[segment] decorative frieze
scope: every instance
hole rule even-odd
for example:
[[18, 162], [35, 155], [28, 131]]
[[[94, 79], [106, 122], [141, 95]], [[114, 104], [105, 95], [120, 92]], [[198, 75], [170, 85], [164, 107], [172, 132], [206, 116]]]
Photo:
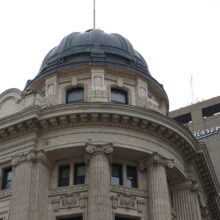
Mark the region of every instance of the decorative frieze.
[[112, 203], [112, 207], [113, 209], [117, 209], [118, 207], [126, 209], [128, 211], [130, 209], [136, 210], [140, 213], [142, 213], [144, 208], [144, 204], [145, 204], [144, 200], [139, 199], [138, 200], [136, 196], [130, 194], [120, 193], [116, 194], [118, 195], [114, 195], [111, 197]]
[[57, 212], [61, 209], [71, 209], [76, 207], [80, 207], [82, 209], [86, 207], [87, 205], [87, 196], [85, 195], [80, 195], [80, 193], [75, 192], [71, 192], [62, 195], [55, 199], [51, 200], [51, 203], [53, 207], [53, 211], [56, 212]]

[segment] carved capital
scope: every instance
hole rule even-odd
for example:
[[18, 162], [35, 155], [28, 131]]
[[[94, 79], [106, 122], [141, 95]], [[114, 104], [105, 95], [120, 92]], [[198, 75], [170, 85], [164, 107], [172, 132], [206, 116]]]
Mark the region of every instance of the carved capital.
[[163, 166], [169, 168], [173, 168], [174, 165], [173, 160], [169, 159], [167, 159], [167, 158], [160, 155], [156, 152], [155, 152], [153, 153], [152, 153], [150, 157], [146, 158], [145, 160], [139, 161], [139, 166], [138, 166], [140, 171], [145, 171], [147, 168], [148, 167], [152, 165]]
[[111, 154], [113, 152], [113, 148], [112, 144], [101, 145], [97, 145], [89, 144], [86, 147], [86, 152], [90, 154]]
[[12, 166], [15, 167], [20, 164], [24, 162], [30, 162], [35, 163], [39, 161], [45, 164], [46, 166], [51, 167], [51, 165], [50, 161], [46, 156], [44, 152], [45, 151], [41, 151], [31, 150], [30, 152], [23, 154], [15, 156], [12, 159]]

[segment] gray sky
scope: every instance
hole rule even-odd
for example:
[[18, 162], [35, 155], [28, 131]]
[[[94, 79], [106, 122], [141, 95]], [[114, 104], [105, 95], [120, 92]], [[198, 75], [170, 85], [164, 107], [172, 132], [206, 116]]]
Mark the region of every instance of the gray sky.
[[[97, 27], [108, 33], [118, 33], [130, 40], [136, 50], [137, 50], [143, 55], [147, 62], [152, 76], [162, 83], [168, 95], [170, 102], [170, 110], [186, 106], [192, 102], [190, 83], [191, 75], [193, 78], [193, 91], [195, 99], [199, 101], [220, 95], [220, 0], [138, 0], [134, 1], [130, 0], [96, 0], [97, 8]], [[14, 87], [22, 90], [27, 80], [33, 78], [38, 72], [42, 61], [47, 52], [59, 43], [63, 37], [72, 32], [78, 31], [83, 32], [92, 28], [93, 0], [6, 0], [8, 1], [0, 0], [0, 26], [1, 30], [0, 39], [0, 93], [6, 90]]]

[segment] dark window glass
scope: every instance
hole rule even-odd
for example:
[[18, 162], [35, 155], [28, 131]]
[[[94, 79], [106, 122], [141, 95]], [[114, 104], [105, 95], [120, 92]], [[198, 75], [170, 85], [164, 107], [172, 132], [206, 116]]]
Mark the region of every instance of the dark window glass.
[[2, 189], [6, 189], [11, 187], [12, 175], [12, 169], [11, 167], [9, 168], [3, 169], [3, 173], [2, 184]]
[[84, 101], [84, 89], [82, 88], [74, 88], [72, 89], [67, 91], [66, 102], [68, 103], [75, 102]]
[[203, 117], [208, 117], [212, 116], [216, 114], [219, 114], [220, 112], [220, 104], [215, 104], [217, 105], [213, 105], [202, 109], [202, 113]]
[[136, 167], [128, 166], [127, 167], [127, 177], [126, 179], [128, 188], [129, 187], [137, 187], [137, 171]]
[[188, 114], [181, 115], [174, 118], [172, 119], [174, 119], [178, 122], [182, 124], [186, 124], [192, 121], [191, 113], [186, 113]]
[[80, 216], [76, 217], [64, 218], [60, 218], [57, 220], [83, 220], [82, 216]]
[[64, 166], [60, 166], [59, 169], [59, 179], [58, 186], [60, 187], [64, 186], [68, 186], [69, 185], [69, 181], [70, 167], [69, 165], [62, 165]]
[[116, 216], [115, 219], [116, 220], [139, 220], [139, 218], [131, 218], [133, 217], [129, 218], [131, 217], [128, 218], [124, 217], [120, 217]]
[[75, 164], [74, 167], [74, 183], [75, 185], [80, 184], [85, 184], [85, 164], [83, 163], [79, 163], [81, 164]]
[[111, 101], [114, 102], [119, 103], [128, 104], [127, 92], [124, 91], [119, 89], [113, 88], [111, 90]]
[[122, 165], [118, 164], [112, 164], [112, 172], [111, 183], [115, 185], [123, 185], [123, 180], [122, 169]]

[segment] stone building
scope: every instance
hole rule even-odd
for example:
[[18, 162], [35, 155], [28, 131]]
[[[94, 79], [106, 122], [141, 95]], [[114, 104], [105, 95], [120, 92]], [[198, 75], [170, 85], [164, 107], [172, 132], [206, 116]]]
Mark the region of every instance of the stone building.
[[100, 30], [93, 29], [82, 33], [73, 33], [65, 37], [58, 46], [51, 50], [46, 56], [38, 74], [33, 80], [28, 81], [24, 90], [10, 89], [0, 94], [0, 170], [1, 174], [0, 209], [0, 220], [11, 220], [144, 220], [220, 220], [219, 185], [213, 167], [205, 146], [197, 141], [188, 129], [167, 116], [169, 107], [168, 98], [162, 86], [151, 76], [144, 58], [135, 50], [127, 39], [118, 34], [107, 34]]
[[206, 100], [178, 109], [174, 111], [170, 112], [170, 116], [185, 126], [190, 129], [190, 130], [198, 141], [206, 144], [209, 153], [216, 173], [219, 181], [220, 181], [220, 149], [219, 145], [220, 141], [220, 132], [219, 134], [220, 126], [220, 96]]

